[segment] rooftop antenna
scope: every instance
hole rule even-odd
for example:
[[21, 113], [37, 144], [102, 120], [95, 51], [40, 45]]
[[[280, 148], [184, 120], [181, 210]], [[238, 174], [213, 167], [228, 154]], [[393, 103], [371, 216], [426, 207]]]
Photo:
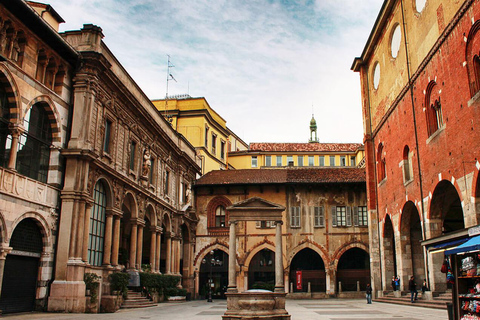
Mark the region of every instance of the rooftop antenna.
[[165, 106], [165, 117], [167, 121], [171, 124], [172, 124], [173, 118], [172, 116], [168, 114], [168, 93], [169, 81], [174, 80], [176, 83], [177, 81], [173, 76], [170, 71], [170, 68], [176, 67], [171, 63], [170, 59], [170, 55], [167, 54], [168, 59], [167, 64], [167, 78], [166, 87]]

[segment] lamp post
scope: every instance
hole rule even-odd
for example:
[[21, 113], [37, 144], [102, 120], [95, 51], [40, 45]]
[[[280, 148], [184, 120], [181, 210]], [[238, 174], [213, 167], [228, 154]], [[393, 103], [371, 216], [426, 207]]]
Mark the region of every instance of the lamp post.
[[[213, 250], [211, 251], [210, 252], [210, 276], [207, 282], [208, 282], [208, 289], [209, 287], [208, 294], [208, 298], [207, 302], [213, 302], [212, 297], [212, 287], [214, 286], [213, 277], [213, 266], [220, 266], [224, 263], [221, 260], [217, 259], [215, 259], [214, 254], [214, 250]], [[203, 264], [206, 264], [207, 260], [204, 258], [202, 261]]]

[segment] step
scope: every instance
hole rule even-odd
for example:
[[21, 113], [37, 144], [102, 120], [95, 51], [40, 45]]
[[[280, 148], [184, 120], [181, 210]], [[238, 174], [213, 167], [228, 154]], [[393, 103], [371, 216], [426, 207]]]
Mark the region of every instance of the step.
[[372, 301], [376, 302], [391, 303], [393, 304], [408, 305], [419, 307], [423, 307], [437, 309], [447, 309], [446, 301], [433, 299], [435, 300], [418, 300], [413, 303], [410, 301], [410, 297], [405, 296], [405, 297], [398, 298], [390, 297], [383, 297], [377, 298]]

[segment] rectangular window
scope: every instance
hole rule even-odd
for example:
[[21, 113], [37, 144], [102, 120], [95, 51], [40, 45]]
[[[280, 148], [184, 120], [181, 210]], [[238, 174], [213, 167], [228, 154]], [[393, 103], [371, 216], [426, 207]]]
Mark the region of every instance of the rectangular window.
[[345, 156], [341, 156], [340, 159], [340, 166], [346, 166], [346, 158]]
[[223, 161], [225, 158], [225, 141], [221, 140], [221, 147], [220, 154], [221, 152], [220, 156]]
[[314, 156], [308, 156], [308, 165], [310, 166], [314, 166]]
[[165, 172], [164, 189], [164, 194], [167, 195], [169, 194], [169, 175], [170, 175], [169, 171], [167, 171]]
[[341, 227], [341, 226], [345, 227], [346, 226], [351, 226], [351, 209], [350, 207], [340, 206], [335, 206], [337, 207], [332, 207], [332, 222], [333, 226]]
[[282, 156], [276, 156], [276, 166], [282, 166]]
[[265, 158], [265, 166], [270, 167], [272, 164], [272, 160], [270, 155], [267, 155]]
[[256, 228], [263, 229], [271, 228], [275, 228], [275, 222], [273, 221], [257, 221], [256, 224]]
[[258, 165], [258, 161], [257, 156], [252, 156], [251, 159], [251, 166], [252, 168], [256, 168]]
[[355, 156], [351, 156], [350, 161], [350, 165], [353, 167], [357, 166], [356, 165], [356, 158]]
[[208, 148], [208, 138], [209, 128], [207, 127], [205, 127], [205, 139], [204, 144], [205, 148]]
[[357, 226], [368, 226], [368, 222], [367, 207], [365, 206], [358, 206], [360, 207], [354, 207], [353, 209], [354, 211], [353, 215], [354, 225]]
[[290, 224], [292, 228], [299, 228], [301, 223], [300, 218], [300, 207], [298, 206], [294, 207], [291, 207], [290, 210]]
[[302, 156], [298, 156], [297, 158], [298, 166], [300, 167], [304, 165], [303, 163], [304, 157]]
[[103, 149], [105, 153], [110, 153], [110, 146], [111, 132], [112, 122], [107, 119], [105, 123], [105, 127], [104, 144]]
[[314, 227], [325, 227], [325, 226], [324, 207], [314, 207]]
[[293, 156], [287, 156], [287, 166], [293, 166], [294, 164], [293, 160]]
[[319, 166], [323, 167], [324, 165], [325, 167], [325, 157], [323, 156], [319, 156]]
[[335, 156], [330, 156], [329, 158], [330, 162], [330, 166], [335, 166]]
[[131, 141], [130, 152], [130, 162], [129, 166], [130, 170], [134, 171], [135, 169], [135, 159], [136, 147], [136, 143], [135, 141]]
[[211, 151], [213, 155], [216, 155], [216, 139], [217, 135], [212, 132], [211, 150]]

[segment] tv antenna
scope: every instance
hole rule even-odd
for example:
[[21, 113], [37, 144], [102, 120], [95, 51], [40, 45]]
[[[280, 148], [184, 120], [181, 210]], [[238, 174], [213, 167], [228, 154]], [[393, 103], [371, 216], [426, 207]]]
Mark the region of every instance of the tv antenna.
[[168, 112], [168, 93], [169, 81], [174, 80], [176, 83], [177, 81], [172, 74], [171, 75], [170, 68], [176, 67], [171, 63], [170, 59], [170, 55], [167, 54], [168, 59], [167, 64], [167, 76], [166, 87], [165, 106], [165, 117], [167, 121], [172, 125], [173, 119], [172, 115], [169, 115]]

